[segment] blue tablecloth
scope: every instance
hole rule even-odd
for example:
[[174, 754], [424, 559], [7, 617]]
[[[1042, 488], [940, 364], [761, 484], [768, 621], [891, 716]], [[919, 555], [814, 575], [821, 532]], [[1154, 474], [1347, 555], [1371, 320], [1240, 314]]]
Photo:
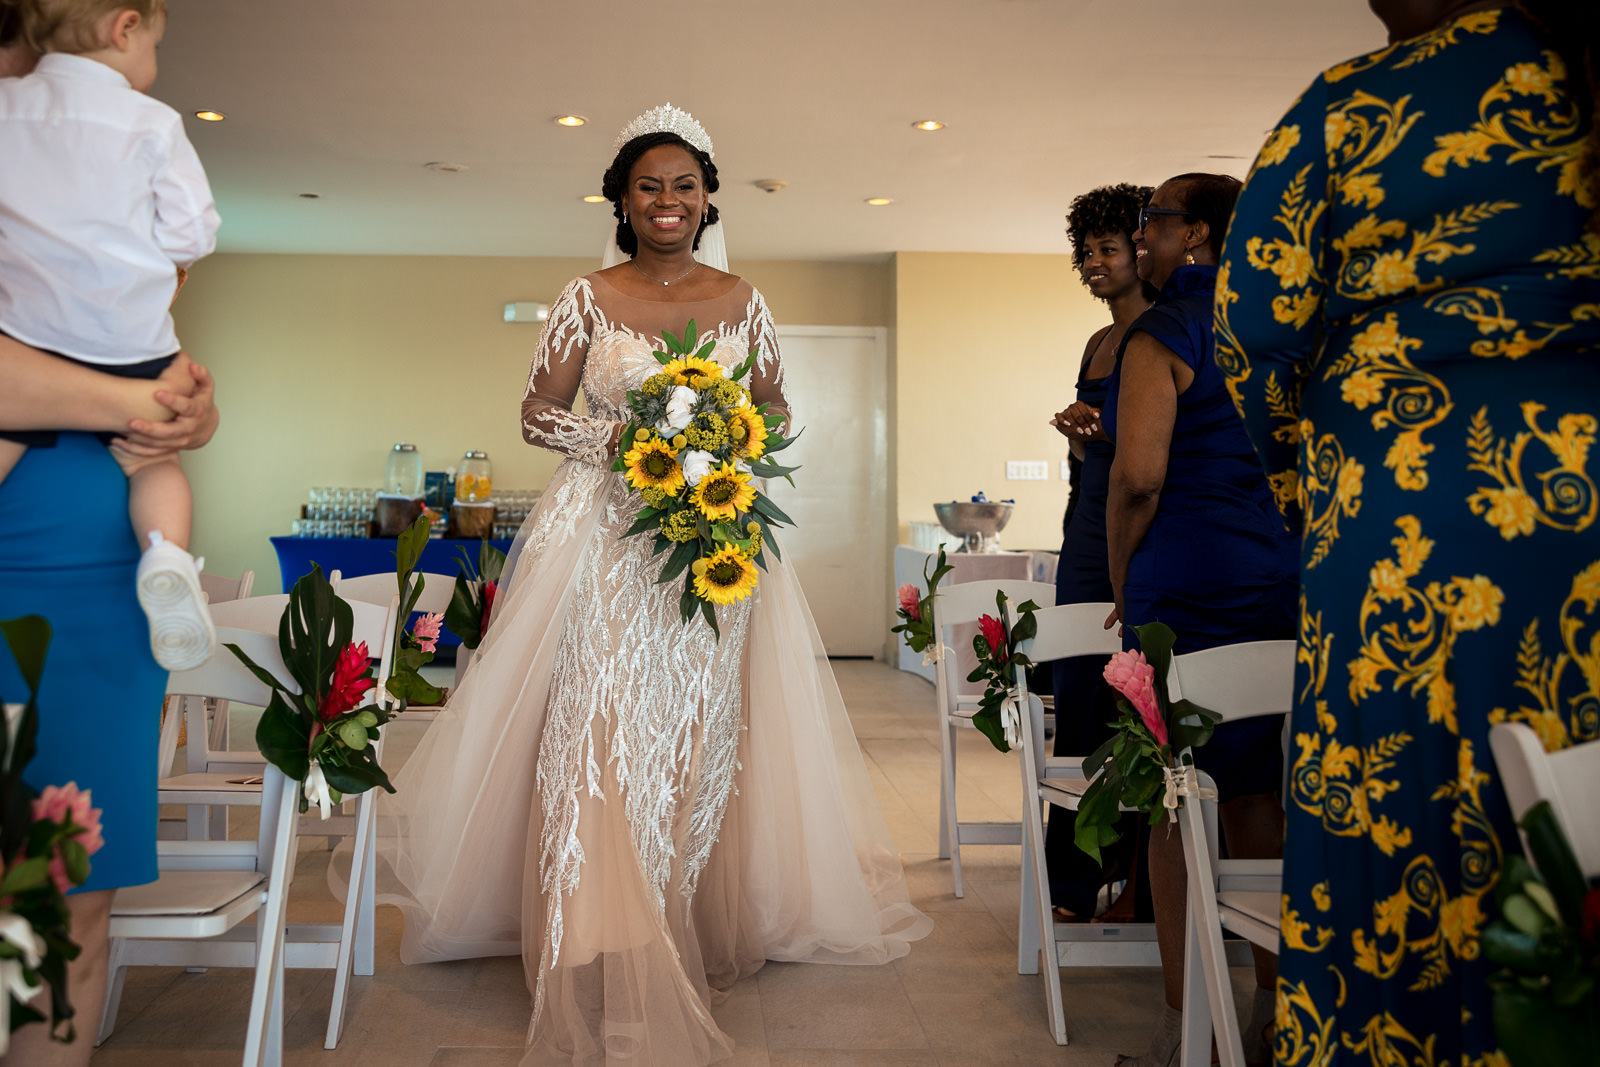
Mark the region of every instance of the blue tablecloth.
[[[308, 538], [284, 536], [269, 538], [278, 556], [283, 591], [290, 590], [297, 579], [310, 571], [313, 563], [320, 565], [325, 575], [337, 569], [346, 577], [377, 573], [394, 573], [396, 540], [392, 538]], [[460, 556], [464, 549], [474, 576], [480, 542], [468, 539], [431, 539], [425, 547], [417, 568], [421, 572], [454, 576], [460, 570]], [[460, 640], [446, 630], [441, 630], [440, 645], [457, 645]], [[509, 552], [511, 539], [496, 539], [489, 542], [502, 552]]]

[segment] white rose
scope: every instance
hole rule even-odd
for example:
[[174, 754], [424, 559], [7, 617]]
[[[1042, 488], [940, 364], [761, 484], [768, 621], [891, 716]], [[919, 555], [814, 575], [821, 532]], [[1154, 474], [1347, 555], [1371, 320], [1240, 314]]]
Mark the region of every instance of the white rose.
[[669, 439], [684, 430], [692, 419], [691, 410], [698, 397], [694, 390], [686, 386], [675, 386], [669, 397], [665, 415], [655, 428], [662, 436]]
[[685, 479], [690, 486], [697, 486], [703, 478], [716, 468], [717, 460], [712, 454], [698, 450], [690, 450], [683, 454], [680, 458]]

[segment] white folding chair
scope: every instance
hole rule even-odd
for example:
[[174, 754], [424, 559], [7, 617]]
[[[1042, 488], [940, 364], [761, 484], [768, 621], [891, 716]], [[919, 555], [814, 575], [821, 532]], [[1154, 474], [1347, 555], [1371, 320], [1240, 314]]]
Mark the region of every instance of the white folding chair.
[[[297, 833], [297, 784], [269, 765], [262, 774], [260, 826], [255, 841], [159, 841], [160, 876], [156, 882], [118, 891], [109, 927], [110, 981], [95, 1044], [103, 1043], [112, 1034], [128, 966], [218, 965], [254, 968], [255, 973], [243, 1060], [246, 1067], [281, 1064], [286, 905], [295, 862]], [[269, 689], [231, 656], [217, 656], [197, 670], [173, 675], [178, 693], [265, 704]], [[222, 628], [218, 637], [240, 644], [264, 668], [285, 681], [289, 676], [277, 653], [275, 637]], [[253, 914], [257, 918], [253, 928], [240, 925]]]
[[[248, 569], [236, 578], [204, 572], [199, 575], [200, 585], [209, 605], [250, 598], [253, 589], [254, 571]], [[221, 750], [228, 749], [228, 727], [229, 723], [227, 702], [212, 701], [206, 710], [210, 725], [209, 743], [211, 748]], [[163, 772], [163, 776], [171, 771], [168, 767]]]
[[[331, 580], [338, 595], [347, 600], [379, 604], [386, 604], [390, 598], [398, 595], [397, 580], [393, 572], [344, 577], [339, 571], [334, 571]], [[443, 613], [447, 610], [452, 598], [455, 580], [453, 576], [428, 572], [415, 572], [415, 576], [424, 580], [422, 591], [413, 609], [417, 612]], [[409, 721], [430, 721], [436, 717], [441, 709], [437, 706], [421, 706], [414, 705], [406, 707], [405, 718]], [[468, 657], [471, 651], [461, 645], [455, 654], [459, 657]]]
[[1600, 741], [1585, 742], [1556, 752], [1546, 752], [1534, 731], [1524, 723], [1500, 723], [1491, 728], [1490, 743], [1513, 816], [1519, 819], [1538, 801], [1548, 799], [1587, 879], [1600, 877], [1600, 757]]
[[[1023, 786], [1022, 885], [1018, 941], [1018, 973], [1044, 975], [1047, 1015], [1056, 1043], [1068, 1044], [1059, 968], [1075, 966], [1160, 966], [1153, 924], [1056, 923], [1053, 917], [1044, 840], [1044, 815], [1048, 804], [1075, 811], [1089, 783], [1081, 767], [1086, 754], [1056, 757], [1046, 754], [1042, 705], [1028, 693], [1025, 676], [1017, 683], [1027, 716], [1018, 753]], [[1118, 632], [1103, 625], [1114, 606], [1108, 603], [1082, 603], [1047, 607], [1035, 613], [1036, 636], [1019, 647], [1037, 665], [1079, 656], [1109, 657], [1123, 648]], [[1056, 694], [1057, 721], [1073, 712], [1072, 701], [1089, 699], [1090, 694]], [[1008, 604], [1009, 625], [1017, 624], [1016, 603]]]
[[[342, 924], [291, 924], [288, 935], [287, 967], [336, 970], [325, 1048], [335, 1048], [342, 1032], [350, 974], [372, 975], [375, 968], [375, 797], [370, 790], [341, 804], [341, 811], [324, 821], [313, 813], [300, 817], [299, 835], [332, 838], [353, 837], [352, 868]], [[169, 777], [157, 783], [160, 803], [190, 806], [191, 812], [212, 806], [221, 813], [225, 829], [227, 807], [260, 804], [263, 787], [250, 781], [269, 765], [255, 750], [202, 754], [205, 770]], [[278, 623], [289, 596], [285, 593], [219, 605], [213, 616], [219, 630], [219, 645], [229, 642], [236, 633], [250, 633], [253, 642], [268, 641], [274, 662], [281, 662], [277, 641]], [[390, 638], [399, 598], [393, 591], [384, 606], [349, 600], [353, 617], [352, 640], [382, 653], [372, 700], [387, 703], [384, 686], [391, 669]], [[198, 821], [191, 816], [192, 840], [203, 840], [208, 827], [203, 815]], [[182, 692], [187, 682], [182, 674], [170, 678], [168, 692]], [[236, 659], [224, 648], [212, 660]], [[191, 708], [200, 702], [190, 695], [184, 703]], [[255, 659], [250, 646], [240, 646]], [[374, 743], [381, 755], [382, 739]]]
[[941, 586], [934, 600], [934, 647], [939, 650], [935, 667], [935, 693], [940, 725], [941, 759], [939, 858], [950, 858], [955, 897], [965, 896], [960, 851], [962, 844], [991, 844], [1014, 845], [1022, 843], [1022, 823], [1009, 821], [960, 821], [957, 814], [956, 761], [958, 731], [970, 727], [982, 693], [971, 688], [960, 665], [966, 659], [955, 651], [954, 628], [975, 625], [983, 614], [996, 615], [996, 594], [1003, 590], [1013, 605], [1032, 600], [1042, 606], [1054, 603], [1054, 586], [1019, 580], [995, 580], [991, 579]]
[[[1269, 951], [1279, 952], [1283, 860], [1220, 859], [1216, 801], [1189, 796], [1177, 812], [1188, 881], [1183, 1019], [1182, 1067], [1208, 1067], [1213, 1029], [1222, 1067], [1244, 1067], [1244, 1056], [1223, 939], [1224, 928]], [[1239, 643], [1173, 657], [1167, 683], [1171, 699], [1185, 699], [1219, 714], [1225, 722], [1292, 711], [1295, 700], [1294, 677], [1297, 645], [1293, 639]], [[1200, 791], [1213, 787], [1208, 775], [1198, 771], [1195, 779]]]

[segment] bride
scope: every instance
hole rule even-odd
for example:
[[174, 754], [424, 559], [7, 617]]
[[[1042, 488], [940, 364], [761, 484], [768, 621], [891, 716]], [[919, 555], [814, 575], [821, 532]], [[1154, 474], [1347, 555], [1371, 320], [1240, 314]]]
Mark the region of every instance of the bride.
[[[623, 538], [640, 504], [611, 466], [626, 413], [626, 392], [660, 369], [651, 353], [692, 318], [725, 369], [760, 347], [750, 385], [755, 401], [789, 414], [773, 320], [759, 291], [724, 269], [711, 141], [691, 115], [665, 104], [624, 128], [602, 186], [619, 220], [605, 268], [564, 288], [542, 332], [521, 411], [526, 440], [567, 456], [515, 540], [493, 625], [458, 690], [399, 775], [385, 814], [399, 813], [402, 833], [379, 844], [400, 888], [384, 897], [406, 912], [402, 958], [414, 962], [522, 952], [534, 1003], [525, 1063], [705, 1064], [732, 1053], [708, 1008], [716, 996], [769, 960], [878, 965], [903, 955], [932, 925], [909, 901], [904, 877], [824, 652], [792, 569], [770, 554], [755, 597], [717, 608], [720, 638], [700, 619], [680, 622], [677, 584], [655, 585], [662, 563], [648, 534]], [[587, 413], [571, 406], [581, 386]]]

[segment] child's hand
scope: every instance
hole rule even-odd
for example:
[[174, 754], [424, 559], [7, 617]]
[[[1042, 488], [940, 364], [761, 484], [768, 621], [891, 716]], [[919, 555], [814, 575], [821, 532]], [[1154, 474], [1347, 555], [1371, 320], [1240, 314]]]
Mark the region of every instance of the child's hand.
[[205, 445], [216, 431], [221, 418], [214, 403], [214, 382], [208, 370], [181, 354], [156, 382], [159, 387], [154, 394], [154, 400], [164, 408], [164, 418], [148, 420], [136, 419], [129, 422], [129, 432], [117, 440], [119, 447], [134, 455], [153, 456], [181, 450], [197, 449]]

